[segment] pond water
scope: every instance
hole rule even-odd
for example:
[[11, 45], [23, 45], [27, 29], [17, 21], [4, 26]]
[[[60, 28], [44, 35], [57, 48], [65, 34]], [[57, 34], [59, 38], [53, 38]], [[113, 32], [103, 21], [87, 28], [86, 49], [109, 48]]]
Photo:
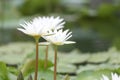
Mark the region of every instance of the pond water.
[[[76, 48], [83, 52], [90, 52], [103, 51], [108, 50], [108, 49], [110, 46], [110, 42], [106, 40], [102, 39], [97, 35], [95, 35], [95, 33], [90, 31], [84, 32], [86, 31], [82, 31], [79, 27], [78, 29], [74, 29], [72, 30], [73, 38], [72, 36], [71, 40], [76, 41], [76, 44], [71, 45], [67, 45], [61, 46], [59, 48], [60, 51], [66, 51], [68, 52]], [[0, 29], [0, 45], [5, 44], [12, 42], [15, 42], [20, 41], [18, 42], [25, 41], [33, 41], [35, 40], [31, 37], [26, 35], [19, 31], [15, 28], [6, 28], [4, 29]], [[40, 41], [44, 41], [42, 38]]]
[[27, 36], [28, 35], [25, 35], [20, 32], [16, 29], [10, 28], [12, 29], [6, 29], [8, 28], [4, 29], [0, 29], [0, 44], [4, 44], [12, 42], [21, 41], [26, 41], [31, 40], [32, 42], [32, 38]]

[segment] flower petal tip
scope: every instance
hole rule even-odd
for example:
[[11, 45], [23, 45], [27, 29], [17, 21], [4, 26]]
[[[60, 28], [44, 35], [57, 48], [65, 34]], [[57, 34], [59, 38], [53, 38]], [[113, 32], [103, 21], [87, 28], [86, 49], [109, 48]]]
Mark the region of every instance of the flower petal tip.
[[48, 42], [41, 42], [40, 41], [39, 46], [47, 46], [51, 44]]
[[75, 44], [77, 42], [71, 41], [65, 41], [64, 44]]

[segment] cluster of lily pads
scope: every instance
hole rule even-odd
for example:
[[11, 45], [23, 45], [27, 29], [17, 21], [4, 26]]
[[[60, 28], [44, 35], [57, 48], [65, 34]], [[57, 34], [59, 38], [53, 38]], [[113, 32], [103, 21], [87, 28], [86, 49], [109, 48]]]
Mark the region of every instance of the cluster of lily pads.
[[[69, 32], [69, 29], [68, 29], [64, 31], [63, 32], [64, 24], [65, 24], [64, 19], [58, 17], [54, 18], [53, 16], [51, 17], [37, 17], [33, 19], [34, 20], [28, 22], [26, 21], [25, 20], [24, 24], [21, 24], [22, 28], [18, 28], [19, 31], [21, 31], [26, 34], [31, 36], [35, 39], [36, 43], [36, 59], [35, 64], [36, 62], [35, 67], [35, 73], [34, 80], [37, 80], [38, 72], [38, 60], [39, 62], [38, 55], [39, 54], [38, 49], [39, 45], [45, 45], [47, 46], [46, 49], [47, 49], [46, 52], [46, 59], [45, 68], [47, 65], [47, 60], [48, 50], [48, 45], [51, 45], [49, 44], [53, 45], [55, 53], [54, 58], [54, 80], [56, 80], [57, 64], [57, 46], [67, 44], [72, 44], [76, 42], [72, 41], [66, 41], [73, 36], [70, 34], [73, 32]], [[48, 42], [39, 42], [39, 40], [41, 37], [45, 39]]]
[[[110, 80], [112, 80], [111, 77], [111, 73], [113, 74], [117, 73], [118, 75], [120, 72], [119, 57], [120, 55], [118, 51], [114, 48], [112, 48], [108, 51], [96, 53], [83, 53], [77, 50], [74, 50], [68, 53], [64, 52], [58, 52], [58, 57], [57, 76], [57, 80], [68, 80], [70, 79], [65, 79], [63, 75], [68, 74], [71, 80], [101, 80], [103, 75], [107, 76]], [[26, 80], [30, 79], [30, 75], [32, 75], [32, 79], [34, 75], [35, 55], [34, 48], [34, 43], [28, 42], [13, 42], [15, 43], [10, 43], [6, 45], [2, 46], [0, 46], [0, 80]], [[39, 79], [38, 80], [44, 79], [45, 80], [53, 80], [53, 69], [54, 51], [53, 51], [51, 46], [49, 46], [49, 53], [47, 69], [48, 70], [44, 69], [44, 62], [46, 46], [41, 46], [43, 47], [39, 47], [40, 54], [39, 57], [39, 72], [38, 70], [39, 76], [38, 74]], [[22, 78], [20, 78], [20, 74], [19, 71], [23, 71], [22, 72], [24, 79]], [[18, 73], [19, 75], [18, 79], [17, 79]], [[7, 63], [7, 68], [6, 66]]]

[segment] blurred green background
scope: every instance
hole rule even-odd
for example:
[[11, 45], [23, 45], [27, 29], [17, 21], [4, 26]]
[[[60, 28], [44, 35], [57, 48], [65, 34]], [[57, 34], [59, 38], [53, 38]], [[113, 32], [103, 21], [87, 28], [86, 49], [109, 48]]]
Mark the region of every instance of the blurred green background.
[[59, 48], [60, 51], [70, 51], [74, 49], [78, 49], [83, 52], [91, 52], [106, 51], [110, 48], [114, 46], [115, 47], [119, 50], [120, 48], [120, 0], [0, 0], [0, 45], [1, 45], [12, 42], [23, 41], [33, 41], [33, 39], [16, 30], [17, 27], [19, 27], [19, 24], [23, 22], [23, 20], [28, 20], [34, 18], [32, 17], [41, 16], [60, 16], [60, 17], [65, 19], [66, 23], [65, 26], [66, 30], [68, 27], [73, 32], [73, 36], [71, 40], [73, 40], [77, 42], [77, 44], [71, 45], [66, 45], [62, 47]]
[[[25, 77], [32, 73], [33, 76], [34, 69], [33, 64], [34, 66], [35, 52], [35, 45], [33, 44], [34, 40], [33, 38], [24, 34], [16, 29], [16, 28], [20, 27], [19, 23], [23, 23], [24, 20], [28, 20], [28, 21], [38, 16], [56, 16], [54, 17], [60, 16], [60, 17], [65, 19], [66, 24], [65, 25], [65, 29], [70, 29], [73, 33], [73, 37], [70, 39], [77, 42], [78, 43], [71, 45], [66, 45], [59, 47], [58, 58], [58, 62], [57, 71], [58, 75], [62, 76], [62, 77], [67, 74], [70, 76], [71, 80], [100, 80], [103, 74], [110, 76], [110, 73], [113, 72], [120, 74], [120, 51], [119, 53], [120, 47], [120, 0], [0, 0], [0, 80], [15, 80], [18, 75], [18, 73], [20, 70], [23, 72], [24, 76]], [[45, 55], [45, 51], [46, 47], [40, 46], [39, 49], [40, 50], [39, 61], [41, 63], [39, 66], [39, 78], [42, 78], [46, 80], [53, 80], [53, 74], [51, 66], [53, 65], [54, 56], [54, 52], [52, 47], [50, 45], [49, 50], [49, 67], [48, 67], [50, 71], [43, 71], [44, 69], [43, 67]], [[44, 39], [40, 40], [44, 42]]]

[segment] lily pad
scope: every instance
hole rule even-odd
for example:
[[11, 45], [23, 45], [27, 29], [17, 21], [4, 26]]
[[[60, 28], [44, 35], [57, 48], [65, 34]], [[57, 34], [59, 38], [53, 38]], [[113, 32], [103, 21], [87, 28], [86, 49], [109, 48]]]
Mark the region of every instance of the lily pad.
[[8, 76], [9, 76], [9, 80], [17, 80], [17, 76], [11, 73], [9, 73]]
[[[54, 80], [53, 77], [54, 79], [54, 75], [53, 71], [48, 70], [44, 71], [40, 70], [42, 71], [38, 71], [38, 80]], [[62, 79], [58, 74], [57, 76], [57, 80], [62, 80]], [[34, 72], [31, 73], [33, 80], [34, 78]], [[27, 77], [26, 75], [25, 80], [28, 80], [28, 76]]]
[[[75, 66], [71, 64], [59, 63], [58, 62], [57, 68], [57, 72], [60, 73], [72, 74], [76, 74], [76, 70], [77, 70], [76, 66]], [[52, 67], [51, 69], [53, 72], [54, 68], [53, 70], [54, 67]]]
[[[46, 46], [39, 46], [39, 58], [43, 60], [45, 59], [46, 50]], [[52, 46], [49, 46], [48, 51], [48, 60], [52, 61], [53, 63], [54, 59], [54, 52], [51, 47]], [[28, 54], [29, 55], [25, 58], [27, 59], [28, 58], [35, 59], [35, 54], [36, 54], [34, 49], [34, 53], [32, 50], [32, 53]]]
[[77, 69], [77, 74], [82, 73], [80, 72], [91, 70], [93, 71], [98, 70], [102, 70], [100, 69], [104, 70], [102, 69], [108, 69], [112, 70], [117, 69], [120, 67], [120, 65], [107, 64], [101, 64], [97, 65], [90, 64], [83, 66], [79, 66], [78, 71]]
[[78, 75], [76, 80], [100, 80], [103, 74], [106, 75], [110, 75], [110, 74], [112, 71], [108, 69], [103, 69], [105, 70], [101, 70], [91, 71], [93, 70], [84, 71], [79, 74]]
[[110, 58], [108, 63], [113, 64], [120, 64], [120, 54], [118, 53], [110, 53], [109, 56], [110, 54]]
[[88, 54], [80, 54], [76, 53], [72, 53], [70, 54], [66, 54], [62, 55], [59, 57], [59, 61], [65, 63], [78, 64], [79, 64], [83, 63], [87, 61], [90, 55]]
[[0, 49], [0, 61], [7, 63], [5, 64], [10, 64], [14, 65], [15, 64], [19, 64], [23, 62], [26, 57], [29, 53], [33, 52], [34, 48], [34, 47], [33, 43], [28, 42], [24, 43], [25, 42], [21, 42], [17, 43], [11, 43], [7, 45], [1, 46]]
[[91, 63], [101, 63], [106, 62], [109, 58], [109, 54], [104, 53], [106, 54], [102, 53], [96, 53], [98, 54], [93, 54], [89, 57], [88, 62]]

